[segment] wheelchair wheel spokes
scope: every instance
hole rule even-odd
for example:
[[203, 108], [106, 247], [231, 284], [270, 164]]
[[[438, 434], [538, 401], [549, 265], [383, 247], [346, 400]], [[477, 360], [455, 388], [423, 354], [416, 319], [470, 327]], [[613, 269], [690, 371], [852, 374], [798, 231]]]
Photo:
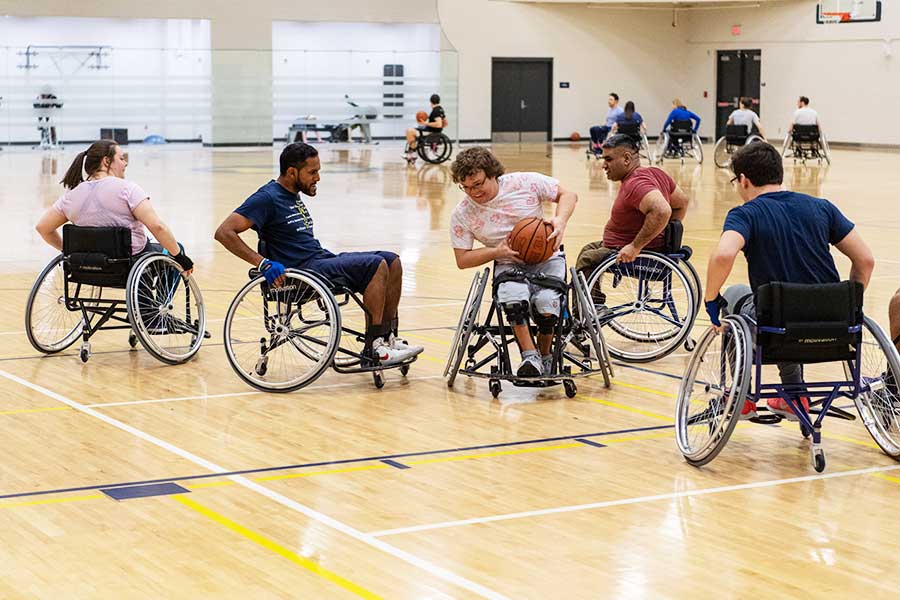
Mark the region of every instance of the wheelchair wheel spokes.
[[[45, 353], [54, 353], [64, 350], [78, 340], [82, 332], [83, 320], [81, 310], [69, 310], [65, 301], [65, 282], [62, 255], [52, 260], [36, 279], [29, 295], [26, 307], [26, 333], [29, 341], [35, 349]], [[93, 286], [81, 285], [79, 292], [79, 298], [100, 298], [101, 289]]]
[[312, 382], [333, 363], [340, 339], [341, 321], [340, 310], [332, 293], [318, 281], [301, 273], [289, 271], [285, 274], [285, 284], [280, 288], [269, 288], [262, 276], [251, 280], [237, 294], [226, 314], [224, 335], [226, 354], [232, 367], [239, 376], [252, 386], [265, 391], [286, 392], [298, 389]]
[[697, 311], [697, 303], [689, 272], [683, 272], [676, 263], [664, 256], [655, 254], [642, 254], [633, 263], [617, 266], [611, 258], [604, 262], [591, 277], [589, 286], [592, 298], [596, 300], [605, 296], [605, 306], [600, 306], [597, 311], [603, 324], [608, 326], [606, 338], [610, 353], [621, 360], [643, 362], [658, 359], [675, 350], [689, 334]]
[[737, 422], [748, 389], [751, 369], [750, 353], [751, 347], [749, 331], [742, 320], [729, 320], [725, 332], [718, 334], [710, 327], [701, 338], [688, 364], [679, 389], [676, 410], [676, 440], [679, 449], [691, 465], [700, 466], [713, 460], [727, 442]]
[[146, 350], [158, 360], [171, 364], [179, 364], [191, 359], [199, 349], [205, 334], [205, 308], [199, 287], [193, 277], [184, 278], [182, 268], [170, 257], [160, 254], [152, 254], [140, 259], [133, 267], [129, 275], [126, 296], [129, 320], [138, 339]]
[[900, 379], [900, 365], [895, 348], [878, 324], [865, 316], [860, 353], [860, 372], [862, 392], [855, 400], [861, 419], [872, 437], [885, 453], [895, 459], [900, 460], [900, 395], [897, 384]]

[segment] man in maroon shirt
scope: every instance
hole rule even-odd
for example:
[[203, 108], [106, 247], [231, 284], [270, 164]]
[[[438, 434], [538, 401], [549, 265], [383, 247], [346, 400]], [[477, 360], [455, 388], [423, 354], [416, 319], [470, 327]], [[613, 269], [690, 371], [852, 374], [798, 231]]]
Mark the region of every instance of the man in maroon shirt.
[[669, 175], [655, 167], [641, 167], [638, 149], [631, 136], [616, 134], [608, 138], [603, 147], [604, 170], [611, 181], [621, 181], [621, 187], [613, 204], [610, 217], [604, 229], [603, 241], [591, 242], [581, 250], [576, 261], [576, 269], [588, 278], [596, 267], [611, 254], [618, 251], [617, 262], [631, 263], [643, 249], [652, 250], [662, 247], [664, 230], [671, 220], [682, 220], [687, 210], [688, 198]]

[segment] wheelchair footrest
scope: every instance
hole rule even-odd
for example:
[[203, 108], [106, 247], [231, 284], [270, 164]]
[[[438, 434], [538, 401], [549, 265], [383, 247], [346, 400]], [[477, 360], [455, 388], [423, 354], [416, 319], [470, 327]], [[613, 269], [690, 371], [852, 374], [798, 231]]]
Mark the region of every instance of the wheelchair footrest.
[[514, 387], [530, 387], [541, 388], [561, 385], [562, 379], [529, 378], [518, 378], [509, 380]]
[[[774, 414], [758, 414], [758, 416], [750, 419], [749, 418], [750, 422], [760, 424], [767, 425], [771, 425], [776, 424], [782, 421], [783, 419], [780, 415]], [[758, 408], [759, 411], [763, 410], [762, 408]]]

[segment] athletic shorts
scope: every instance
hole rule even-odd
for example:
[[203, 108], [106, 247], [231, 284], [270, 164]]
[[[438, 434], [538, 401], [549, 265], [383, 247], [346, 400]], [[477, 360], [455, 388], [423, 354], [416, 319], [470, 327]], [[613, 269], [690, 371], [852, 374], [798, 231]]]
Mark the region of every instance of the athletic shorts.
[[341, 253], [331, 257], [312, 259], [303, 264], [300, 268], [312, 271], [321, 275], [334, 285], [339, 285], [347, 288], [356, 293], [364, 292], [383, 260], [390, 266], [399, 256], [395, 253], [384, 251], [371, 251], [369, 252], [349, 252]]

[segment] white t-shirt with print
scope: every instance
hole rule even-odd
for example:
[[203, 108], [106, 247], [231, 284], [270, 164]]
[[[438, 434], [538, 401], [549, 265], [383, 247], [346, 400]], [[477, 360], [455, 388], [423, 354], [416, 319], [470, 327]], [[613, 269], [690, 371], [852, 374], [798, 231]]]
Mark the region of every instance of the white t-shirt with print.
[[450, 230], [452, 247], [468, 250], [473, 248], [475, 239], [487, 247], [496, 247], [507, 237], [517, 222], [526, 217], [543, 217], [542, 202], [556, 202], [559, 190], [559, 183], [557, 179], [535, 172], [517, 172], [502, 175], [498, 178], [499, 190], [495, 198], [484, 204], [477, 203], [467, 196], [458, 204], [451, 215]]

